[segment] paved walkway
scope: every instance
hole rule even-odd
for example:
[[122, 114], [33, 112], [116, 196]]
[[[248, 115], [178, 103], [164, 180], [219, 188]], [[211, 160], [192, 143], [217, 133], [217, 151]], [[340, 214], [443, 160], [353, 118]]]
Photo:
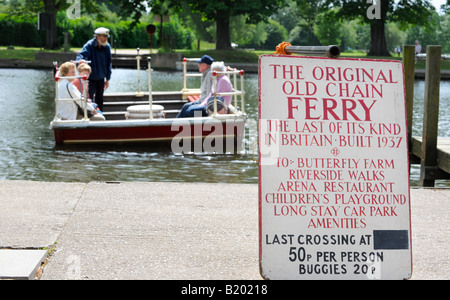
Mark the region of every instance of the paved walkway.
[[[67, 183], [12, 181], [0, 181], [0, 249], [38, 249], [46, 247], [55, 247], [44, 268], [40, 279], [227, 279], [239, 279], [260, 280], [258, 254], [258, 186], [241, 184], [143, 183]], [[450, 206], [450, 189], [411, 189], [413, 268], [413, 279], [450, 279], [448, 214]]]

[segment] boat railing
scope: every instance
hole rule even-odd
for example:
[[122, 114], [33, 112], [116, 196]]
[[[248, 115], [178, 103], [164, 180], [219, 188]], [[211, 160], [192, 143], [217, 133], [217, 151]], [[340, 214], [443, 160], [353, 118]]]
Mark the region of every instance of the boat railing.
[[[234, 101], [234, 107], [238, 109], [238, 96], [240, 96], [240, 109], [243, 114], [245, 111], [245, 102], [244, 98], [245, 93], [244, 88], [244, 71], [233, 68], [227, 66], [225, 72], [221, 72], [213, 71], [212, 74], [215, 79], [213, 80], [214, 84], [213, 88], [214, 92], [214, 115], [218, 114], [217, 113], [217, 104], [216, 97], [222, 95], [233, 95]], [[197, 95], [201, 93], [199, 88], [193, 89], [187, 87], [187, 77], [200, 77], [203, 75], [200, 73], [189, 73], [187, 70], [187, 63], [195, 61], [196, 62], [200, 60], [200, 58], [188, 58], [184, 57], [183, 60], [183, 88], [182, 90], [183, 96]], [[232, 75], [233, 85], [233, 91], [224, 93], [217, 93], [216, 90], [217, 74], [223, 74]], [[240, 90], [237, 89], [237, 75], [240, 75]]]
[[183, 87], [182, 92], [184, 96], [195, 95], [200, 93], [200, 89], [198, 88], [192, 89], [187, 88], [187, 78], [190, 77], [200, 77], [203, 75], [200, 73], [188, 73], [187, 68], [187, 63], [190, 62], [195, 62], [201, 59], [199, 58], [188, 58], [184, 57], [183, 60]]
[[149, 113], [149, 119], [152, 120], [153, 120], [153, 105], [152, 86], [152, 79], [151, 75], [153, 70], [151, 67], [151, 57], [148, 57], [147, 59], [148, 65], [147, 69], [148, 75], [148, 89]]
[[[72, 101], [74, 102], [80, 100], [81, 104], [82, 104], [81, 107], [83, 111], [83, 120], [89, 120], [87, 113], [87, 77], [86, 75], [82, 76], [59, 76], [57, 71], [55, 77], [55, 111], [55, 115], [57, 118], [61, 118], [60, 117], [58, 113], [58, 103], [64, 101]], [[84, 92], [80, 93], [80, 98], [59, 98], [58, 92], [58, 88], [59, 82], [62, 79], [81, 79], [81, 80], [83, 91]]]
[[140, 84], [141, 80], [140, 75], [140, 61], [142, 58], [143, 57], [139, 54], [140, 48], [137, 48], [137, 54], [136, 58], [137, 62], [137, 81], [138, 89], [136, 93], [135, 92], [136, 97], [143, 97], [145, 93], [141, 92]]

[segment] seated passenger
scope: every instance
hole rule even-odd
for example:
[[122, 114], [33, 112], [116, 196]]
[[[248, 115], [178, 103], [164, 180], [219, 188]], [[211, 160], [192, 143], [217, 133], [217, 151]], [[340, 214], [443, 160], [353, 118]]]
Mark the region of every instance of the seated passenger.
[[[72, 98], [75, 101], [58, 101], [57, 105], [58, 111], [58, 116], [63, 120], [76, 120], [78, 115], [82, 115], [77, 119], [81, 119], [84, 115], [84, 109], [83, 111], [84, 104], [81, 99], [81, 94], [77, 88], [73, 84], [73, 79], [62, 78], [59, 82], [58, 87], [58, 95], [59, 99], [68, 99]], [[71, 62], [67, 62], [62, 64], [59, 70], [59, 77], [72, 77], [76, 76], [75, 64]], [[105, 120], [104, 116], [96, 112], [91, 103], [87, 103], [87, 110], [90, 120]]]
[[[196, 114], [195, 112], [200, 111], [202, 116], [207, 116], [208, 114], [206, 110], [206, 106], [210, 98], [214, 96], [214, 86], [213, 86], [208, 96], [199, 104], [189, 106], [184, 112], [184, 115], [181, 117], [193, 117], [199, 113]], [[233, 88], [231, 82], [229, 78], [226, 74], [217, 74], [216, 93], [228, 92], [232, 92]], [[223, 62], [214, 62], [211, 66], [212, 71], [221, 72], [225, 72], [225, 66]], [[231, 104], [232, 97], [231, 95], [222, 96], [225, 107], [227, 107]]]
[[[92, 70], [90, 66], [88, 64], [84, 63], [80, 63], [78, 66], [77, 71], [78, 71], [78, 75], [81, 76], [81, 77], [86, 75], [87, 79], [88, 79]], [[83, 90], [82, 81], [80, 78], [76, 78], [73, 82], [73, 83], [81, 93], [83, 93]]]
[[199, 70], [202, 74], [201, 81], [201, 93], [199, 99], [195, 101], [184, 104], [181, 110], [177, 116], [177, 118], [188, 117], [188, 115], [186, 115], [186, 111], [189, 107], [193, 105], [197, 105], [203, 101], [203, 100], [208, 99], [207, 96], [210, 92], [212, 88], [213, 82], [212, 74], [211, 70], [211, 66], [214, 60], [213, 58], [208, 55], [203, 55], [200, 60], [197, 61]]
[[[92, 71], [91, 67], [86, 63], [80, 63], [77, 69], [79, 77], [80, 76], [86, 76], [88, 79]], [[82, 81], [80, 78], [76, 78], [73, 82], [73, 83], [77, 88], [80, 92], [82, 95], [83, 93], [83, 88]], [[93, 104], [91, 105], [95, 108], [98, 113], [102, 114], [102, 113], [99, 109], [97, 104], [93, 103], [91, 99], [88, 99], [87, 102]], [[84, 88], [88, 88], [86, 83]]]
[[[233, 92], [233, 87], [231, 82], [229, 78], [226, 74], [217, 74], [217, 80], [216, 87], [217, 93], [229, 92]], [[226, 68], [223, 62], [217, 62], [212, 64], [211, 68], [213, 71], [220, 72], [225, 72]], [[231, 104], [232, 96], [230, 95], [224, 95], [222, 96], [221, 96], [226, 107], [227, 107]], [[205, 98], [208, 99], [214, 95], [214, 91], [212, 90], [211, 89], [211, 93]], [[205, 102], [205, 100], [200, 104], [205, 104], [206, 106], [207, 99]]]

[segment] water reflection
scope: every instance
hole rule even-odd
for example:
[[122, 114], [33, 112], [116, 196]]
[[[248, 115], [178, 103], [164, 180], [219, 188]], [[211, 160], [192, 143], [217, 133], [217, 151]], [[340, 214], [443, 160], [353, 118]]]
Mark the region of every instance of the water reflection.
[[[113, 146], [99, 147], [71, 147], [58, 148], [54, 146], [53, 132], [49, 128], [49, 124], [54, 114], [54, 83], [51, 70], [0, 69], [0, 110], [3, 114], [0, 120], [0, 167], [0, 179], [77, 182], [104, 181], [159, 181], [194, 182], [258, 183], [258, 168], [252, 151], [256, 151], [257, 129], [256, 125], [258, 102], [258, 78], [256, 74], [245, 74], [246, 105], [245, 109], [249, 117], [245, 142], [246, 153], [242, 154], [218, 155], [176, 155], [167, 147], [154, 148]], [[137, 91], [137, 70], [115, 69], [108, 92]], [[182, 90], [182, 74], [178, 72], [164, 72], [156, 71], [152, 73], [153, 90]], [[450, 115], [448, 111], [450, 104], [450, 81], [443, 81], [441, 85], [439, 136], [450, 136]], [[423, 106], [424, 81], [416, 81], [415, 86], [414, 120], [413, 135], [421, 135]], [[418, 184], [418, 166], [412, 166], [411, 185]], [[141, 90], [147, 90], [148, 86], [146, 71], [141, 71]], [[191, 78], [189, 82], [193, 86], [200, 86], [200, 78]]]
[[[450, 81], [441, 81], [440, 97], [439, 110], [439, 120], [438, 137], [450, 137]], [[424, 101], [425, 89], [425, 81], [421, 80], [416, 80], [414, 87], [413, 122], [413, 136], [422, 136], [423, 122]]]

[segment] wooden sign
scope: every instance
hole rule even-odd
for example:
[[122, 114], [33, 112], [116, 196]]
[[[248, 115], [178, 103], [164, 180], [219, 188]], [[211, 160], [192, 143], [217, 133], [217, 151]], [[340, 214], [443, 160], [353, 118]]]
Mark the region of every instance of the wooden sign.
[[259, 59], [259, 160], [260, 166], [259, 181], [260, 263], [261, 275], [267, 279], [401, 279], [410, 278], [412, 272], [410, 219], [409, 172], [403, 66], [399, 61], [359, 59], [334, 59], [314, 57], [266, 55]]

